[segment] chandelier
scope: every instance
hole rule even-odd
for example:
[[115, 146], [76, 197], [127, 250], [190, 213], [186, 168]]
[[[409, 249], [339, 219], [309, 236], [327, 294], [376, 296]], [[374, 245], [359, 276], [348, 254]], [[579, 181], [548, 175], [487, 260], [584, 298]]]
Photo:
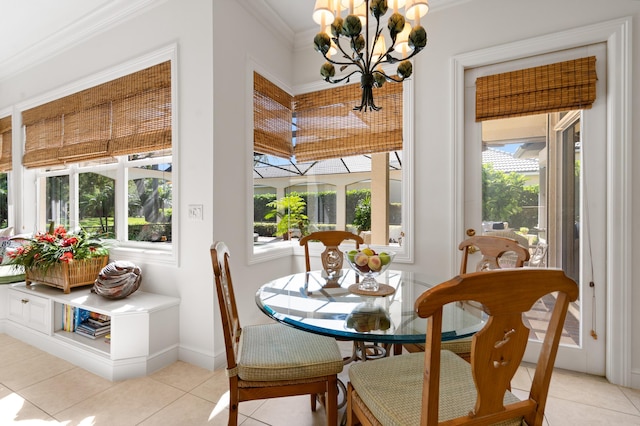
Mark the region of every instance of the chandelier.
[[[330, 83], [349, 82], [352, 75], [361, 74], [362, 101], [354, 110], [380, 110], [373, 100], [373, 87], [381, 87], [386, 81], [399, 83], [412, 75], [413, 67], [409, 59], [416, 55], [426, 46], [427, 40], [426, 30], [420, 24], [420, 18], [426, 14], [429, 8], [427, 0], [349, 0], [316, 0], [313, 16], [314, 21], [321, 26], [321, 31], [314, 37], [314, 47], [327, 61], [321, 66], [320, 73], [324, 80]], [[389, 10], [389, 3], [393, 12], [387, 20], [388, 38], [391, 47], [386, 47], [385, 37], [380, 20]], [[396, 75], [388, 75], [382, 68], [383, 64], [398, 64]], [[343, 6], [348, 14], [345, 18], [341, 17]], [[370, 29], [374, 24], [375, 18], [375, 31], [370, 36]], [[336, 76], [336, 67], [339, 67], [340, 76]], [[413, 28], [407, 20], [413, 21]], [[399, 11], [404, 7], [404, 15]]]

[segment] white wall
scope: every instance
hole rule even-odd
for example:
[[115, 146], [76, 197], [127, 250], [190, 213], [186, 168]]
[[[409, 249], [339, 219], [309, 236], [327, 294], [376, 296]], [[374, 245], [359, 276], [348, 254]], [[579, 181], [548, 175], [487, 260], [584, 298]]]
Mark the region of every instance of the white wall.
[[[213, 204], [213, 240], [225, 241], [230, 248], [232, 259], [233, 280], [240, 317], [243, 324], [249, 324], [268, 321], [267, 317], [257, 309], [254, 296], [260, 284], [291, 270], [292, 261], [290, 257], [249, 265], [249, 258], [253, 240], [253, 228], [249, 225], [253, 219], [253, 181], [251, 172], [253, 165], [253, 122], [246, 117], [247, 108], [252, 106], [253, 80], [247, 80], [247, 67], [252, 64], [266, 71], [284, 85], [290, 85], [292, 72], [291, 52], [253, 17], [234, 0], [214, 0], [214, 114], [213, 118], [214, 136], [214, 176], [212, 200]], [[215, 350], [218, 355], [225, 350], [219, 332]]]

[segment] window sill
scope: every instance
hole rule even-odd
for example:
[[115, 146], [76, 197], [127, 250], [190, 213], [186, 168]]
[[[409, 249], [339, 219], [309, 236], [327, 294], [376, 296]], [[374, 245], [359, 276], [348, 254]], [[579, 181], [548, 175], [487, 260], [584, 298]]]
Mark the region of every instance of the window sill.
[[[298, 238], [291, 241], [284, 241], [257, 246], [253, 246], [253, 251], [249, 263], [254, 264], [289, 256], [304, 256], [304, 247], [299, 245]], [[411, 259], [406, 247], [397, 245], [379, 246], [370, 246], [377, 251], [392, 251], [396, 252], [396, 258], [393, 260], [397, 263], [410, 263]], [[324, 246], [320, 243], [312, 242], [308, 245], [311, 257], [319, 257], [324, 250]], [[346, 249], [352, 246], [345, 242], [344, 247]], [[360, 247], [368, 246], [366, 243]]]
[[154, 245], [150, 243], [149, 245], [117, 245], [110, 248], [110, 257], [114, 260], [128, 260], [134, 262], [177, 266], [177, 258], [174, 253], [174, 249], [171, 245], [163, 244]]
[[253, 246], [253, 252], [248, 263], [254, 264], [293, 255], [293, 247], [299, 244], [297, 239], [292, 241], [284, 241], [263, 245]]

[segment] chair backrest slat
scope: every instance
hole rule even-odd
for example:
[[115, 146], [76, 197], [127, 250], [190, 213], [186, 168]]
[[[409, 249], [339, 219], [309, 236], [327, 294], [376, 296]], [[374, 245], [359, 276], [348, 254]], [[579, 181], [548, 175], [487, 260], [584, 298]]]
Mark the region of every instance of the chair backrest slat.
[[227, 368], [231, 369], [237, 366], [237, 362], [236, 358], [240, 336], [242, 330], [238, 314], [232, 282], [229, 264], [229, 251], [226, 245], [221, 242], [216, 242], [212, 245], [210, 250], [215, 279], [219, 307], [221, 312], [221, 316], [227, 356]]
[[476, 271], [495, 269], [501, 269], [500, 260], [504, 254], [511, 253], [516, 257], [513, 267], [523, 267], [524, 263], [529, 260], [530, 256], [529, 250], [513, 239], [504, 237], [483, 235], [481, 236], [473, 236], [461, 242], [458, 248], [463, 251], [463, 258], [461, 264], [460, 274], [464, 274], [468, 272], [468, 261], [469, 255], [475, 246], [483, 256], [479, 263], [477, 264]]
[[344, 257], [342, 252], [340, 251], [339, 246], [344, 240], [351, 240], [355, 241], [355, 246], [357, 250], [360, 244], [364, 244], [362, 237], [347, 231], [320, 231], [309, 234], [299, 240], [300, 245], [304, 246], [305, 250], [305, 264], [307, 273], [311, 270], [309, 251], [309, 242], [314, 241], [321, 241], [325, 247], [324, 251], [321, 255], [321, 259], [323, 268], [327, 273], [336, 272], [342, 268]]

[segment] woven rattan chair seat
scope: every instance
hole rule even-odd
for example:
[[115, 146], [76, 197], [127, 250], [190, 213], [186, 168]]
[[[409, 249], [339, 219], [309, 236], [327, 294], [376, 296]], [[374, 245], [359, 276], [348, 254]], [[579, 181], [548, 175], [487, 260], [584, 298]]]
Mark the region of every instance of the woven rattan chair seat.
[[[422, 411], [422, 394], [424, 359], [424, 353], [413, 353], [350, 365], [349, 376], [352, 385], [358, 390], [354, 395], [354, 404], [364, 404], [382, 426], [406, 426], [419, 425]], [[441, 356], [441, 375], [439, 403], [439, 422], [465, 415], [473, 410], [476, 400], [476, 394], [470, 364], [452, 352], [444, 350]], [[509, 403], [520, 401], [512, 393], [506, 392], [504, 402]], [[511, 421], [499, 423], [499, 425], [522, 425], [521, 419], [515, 419]]]
[[[343, 359], [335, 339], [302, 331], [277, 323], [269, 324], [245, 326], [242, 331], [238, 357], [238, 377], [244, 381], [255, 381], [260, 382], [271, 381], [294, 380], [325, 376], [341, 372], [343, 368]], [[296, 342], [295, 346], [290, 344]]]

